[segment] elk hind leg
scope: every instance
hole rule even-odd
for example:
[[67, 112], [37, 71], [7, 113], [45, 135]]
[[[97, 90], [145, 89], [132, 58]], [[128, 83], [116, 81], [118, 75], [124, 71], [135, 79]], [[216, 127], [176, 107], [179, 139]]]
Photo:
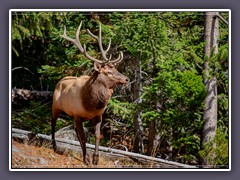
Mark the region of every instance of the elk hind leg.
[[59, 111], [53, 109], [52, 112], [51, 124], [51, 128], [52, 142], [53, 148], [55, 152], [56, 150], [56, 146], [55, 135], [55, 131], [56, 123], [59, 113]]

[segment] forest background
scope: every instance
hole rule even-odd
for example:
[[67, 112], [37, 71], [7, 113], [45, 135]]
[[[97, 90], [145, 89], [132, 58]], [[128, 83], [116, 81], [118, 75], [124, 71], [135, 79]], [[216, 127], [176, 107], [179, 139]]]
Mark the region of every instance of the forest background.
[[[64, 26], [66, 26], [68, 35], [74, 37], [76, 30], [82, 20], [83, 24], [80, 40], [83, 44], [87, 44], [89, 54], [96, 57], [99, 55], [98, 44], [84, 31], [89, 28], [94, 34], [98, 34], [99, 22], [103, 32], [103, 44], [108, 44], [108, 38], [112, 38], [112, 53], [122, 50], [125, 58], [117, 68], [122, 73], [130, 78], [131, 82], [127, 87], [117, 87], [104, 114], [102, 128], [103, 137], [100, 144], [106, 146], [112, 146], [116, 144], [122, 144], [127, 147], [129, 151], [145, 154], [169, 160], [194, 165], [209, 165], [220, 168], [228, 168], [229, 158], [229, 63], [228, 57], [229, 53], [229, 26], [223, 21], [219, 20], [217, 43], [218, 43], [218, 51], [212, 48], [209, 56], [206, 55], [206, 12], [61, 12], [12, 12], [12, 24], [11, 28], [12, 42], [12, 89], [24, 89], [40, 91], [53, 91], [56, 84], [62, 77], [70, 75], [79, 76], [83, 74], [90, 74], [92, 70], [92, 62], [86, 59], [75, 46], [60, 37], [63, 33]], [[12, 103], [12, 127], [28, 130], [39, 133], [50, 134], [51, 106], [51, 97], [35, 100], [22, 99]], [[206, 79], [217, 79], [217, 121], [214, 138], [206, 143], [202, 143], [204, 138], [206, 102], [208, 95]], [[57, 130], [73, 123], [66, 115], [57, 121]], [[94, 142], [93, 130], [88, 122], [84, 125], [88, 127], [89, 141]], [[228, 20], [229, 12], [220, 12], [219, 17]], [[206, 61], [208, 65], [208, 73], [206, 73]]]

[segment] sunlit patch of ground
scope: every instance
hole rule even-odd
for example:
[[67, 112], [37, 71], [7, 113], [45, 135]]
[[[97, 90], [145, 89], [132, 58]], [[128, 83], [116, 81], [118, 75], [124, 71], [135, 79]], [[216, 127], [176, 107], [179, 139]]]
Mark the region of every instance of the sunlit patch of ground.
[[100, 156], [99, 163], [97, 166], [91, 165], [87, 166], [83, 163], [82, 158], [80, 155], [63, 155], [57, 154], [51, 149], [50, 149], [43, 147], [36, 147], [31, 145], [25, 144], [20, 143], [15, 141], [12, 141], [12, 158], [11, 156], [12, 169], [19, 168], [25, 169], [30, 168], [45, 168], [43, 169], [50, 168], [111, 168], [134, 167], [140, 167], [142, 166], [134, 162], [129, 163], [129, 161], [124, 161], [124, 159], [109, 159]]

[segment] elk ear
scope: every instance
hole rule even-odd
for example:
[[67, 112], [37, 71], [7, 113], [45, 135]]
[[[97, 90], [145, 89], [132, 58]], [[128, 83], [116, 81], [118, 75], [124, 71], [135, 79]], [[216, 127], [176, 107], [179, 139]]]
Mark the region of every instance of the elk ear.
[[102, 64], [95, 62], [94, 63], [94, 70], [100, 72], [103, 66]]

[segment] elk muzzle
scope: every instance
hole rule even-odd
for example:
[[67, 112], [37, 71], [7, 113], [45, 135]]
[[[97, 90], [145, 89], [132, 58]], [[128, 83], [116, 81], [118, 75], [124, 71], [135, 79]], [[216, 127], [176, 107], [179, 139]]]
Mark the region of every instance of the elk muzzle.
[[117, 84], [122, 85], [127, 85], [130, 81], [130, 79], [122, 74], [119, 73], [118, 77], [119, 75], [119, 80]]

